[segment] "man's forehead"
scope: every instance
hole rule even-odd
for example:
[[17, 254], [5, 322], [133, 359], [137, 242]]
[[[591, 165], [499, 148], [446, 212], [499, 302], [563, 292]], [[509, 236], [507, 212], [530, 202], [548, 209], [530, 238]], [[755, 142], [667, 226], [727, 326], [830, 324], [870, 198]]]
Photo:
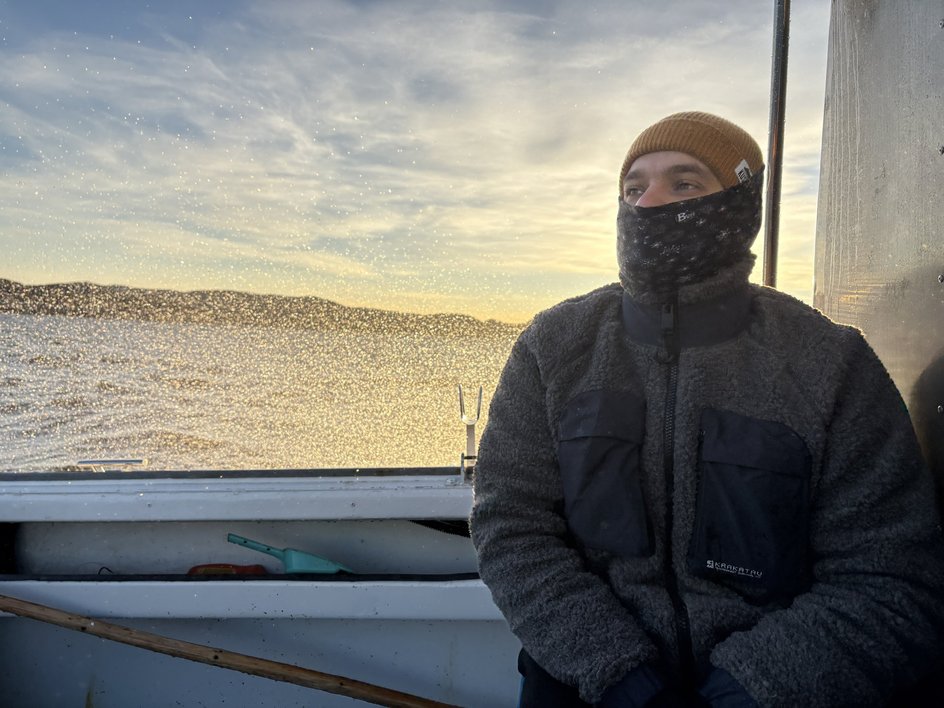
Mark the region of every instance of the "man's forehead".
[[701, 176], [707, 176], [713, 174], [709, 168], [694, 156], [678, 152], [665, 152], [661, 153], [648, 153], [636, 159], [626, 174], [625, 179], [637, 178], [654, 171], [676, 175], [683, 174], [695, 174]]

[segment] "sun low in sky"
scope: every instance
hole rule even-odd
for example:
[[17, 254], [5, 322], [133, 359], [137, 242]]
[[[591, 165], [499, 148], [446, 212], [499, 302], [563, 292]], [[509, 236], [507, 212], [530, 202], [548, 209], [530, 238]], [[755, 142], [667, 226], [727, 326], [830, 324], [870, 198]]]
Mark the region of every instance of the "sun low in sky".
[[[714, 112], [741, 124], [766, 148], [774, 2], [506, 1], [343, 0], [303, 2], [58, 2], [10, 0], [0, 19], [0, 277], [30, 283], [76, 281], [178, 289], [220, 289], [325, 297], [345, 304], [418, 312], [456, 312], [520, 323], [551, 304], [616, 279], [615, 228], [618, 171], [627, 147], [640, 130], [669, 113], [687, 109]], [[810, 302], [829, 9], [827, 0], [796, 0], [793, 4], [778, 286]]]

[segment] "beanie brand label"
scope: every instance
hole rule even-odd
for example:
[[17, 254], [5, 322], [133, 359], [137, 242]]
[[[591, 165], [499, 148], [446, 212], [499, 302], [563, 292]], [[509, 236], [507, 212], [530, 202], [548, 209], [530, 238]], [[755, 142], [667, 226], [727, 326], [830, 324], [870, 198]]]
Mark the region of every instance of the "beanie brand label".
[[742, 160], [737, 166], [735, 170], [739, 183], [743, 183], [749, 180], [753, 174], [746, 160]]

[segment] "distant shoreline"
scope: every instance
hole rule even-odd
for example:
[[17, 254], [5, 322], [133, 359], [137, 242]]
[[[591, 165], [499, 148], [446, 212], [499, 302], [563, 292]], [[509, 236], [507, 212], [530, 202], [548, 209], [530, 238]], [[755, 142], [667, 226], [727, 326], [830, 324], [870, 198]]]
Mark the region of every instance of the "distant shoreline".
[[38, 285], [28, 285], [0, 278], [0, 314], [55, 315], [75, 317], [173, 323], [230, 324], [305, 330], [395, 334], [412, 333], [421, 335], [456, 337], [469, 336], [506, 338], [518, 336], [524, 325], [477, 319], [467, 315], [445, 313], [426, 315], [358, 307], [348, 307], [323, 298], [308, 296], [260, 295], [238, 291], [222, 290], [179, 291], [167, 289], [151, 289], [78, 282]]

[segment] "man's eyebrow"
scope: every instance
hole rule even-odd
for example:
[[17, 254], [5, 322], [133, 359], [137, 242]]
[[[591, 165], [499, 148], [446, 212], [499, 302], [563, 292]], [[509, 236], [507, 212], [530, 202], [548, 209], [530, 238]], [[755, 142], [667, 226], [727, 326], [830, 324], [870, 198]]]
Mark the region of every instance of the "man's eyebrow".
[[[665, 172], [673, 175], [692, 174], [702, 177], [708, 177], [711, 173], [707, 168], [695, 163], [678, 163], [669, 167]], [[633, 179], [639, 179], [643, 174], [641, 170], [631, 170], [624, 176], [624, 182]]]

